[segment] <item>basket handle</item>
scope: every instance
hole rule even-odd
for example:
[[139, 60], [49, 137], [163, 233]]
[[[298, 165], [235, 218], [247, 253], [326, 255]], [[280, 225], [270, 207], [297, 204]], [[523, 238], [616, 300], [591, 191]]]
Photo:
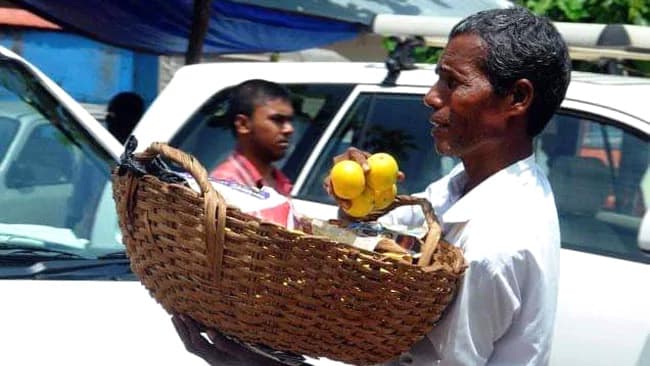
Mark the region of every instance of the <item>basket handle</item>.
[[437, 248], [442, 232], [438, 219], [429, 201], [425, 198], [403, 195], [398, 195], [390, 205], [381, 211], [376, 211], [365, 217], [364, 220], [375, 220], [392, 210], [401, 206], [418, 205], [422, 208], [428, 228], [428, 232], [421, 250], [421, 255], [418, 261], [418, 266], [422, 267], [429, 266], [432, 262], [433, 255]]
[[227, 204], [221, 195], [213, 188], [208, 179], [208, 174], [206, 170], [194, 156], [160, 142], [153, 142], [144, 152], [137, 154], [137, 158], [141, 160], [151, 160], [159, 155], [168, 159], [176, 163], [189, 173], [196, 181], [199, 186], [204, 199], [205, 225], [205, 241], [207, 245], [207, 258], [210, 272], [212, 276], [218, 280], [221, 280], [225, 235], [226, 213]]

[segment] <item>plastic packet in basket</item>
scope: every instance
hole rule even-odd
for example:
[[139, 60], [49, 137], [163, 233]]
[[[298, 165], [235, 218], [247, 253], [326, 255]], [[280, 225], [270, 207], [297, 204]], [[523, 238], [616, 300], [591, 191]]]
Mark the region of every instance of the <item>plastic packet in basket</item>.
[[417, 228], [413, 228], [409, 231], [404, 228], [391, 228], [376, 222], [346, 222], [335, 220], [326, 221], [305, 217], [300, 217], [299, 222], [300, 228], [307, 233], [329, 237], [343, 243], [351, 245], [357, 248], [380, 253], [389, 258], [411, 264], [413, 260], [420, 257], [421, 237], [427, 232]]
[[[283, 226], [289, 229], [293, 229], [295, 225], [294, 213], [289, 199], [270, 187], [264, 187], [260, 188], [252, 187], [228, 180], [209, 178], [209, 180], [214, 189], [223, 197], [228, 205], [235, 207], [246, 213], [250, 214], [264, 220], [272, 222]], [[187, 182], [193, 190], [200, 192], [200, 189], [194, 178], [189, 173], [179, 173]]]

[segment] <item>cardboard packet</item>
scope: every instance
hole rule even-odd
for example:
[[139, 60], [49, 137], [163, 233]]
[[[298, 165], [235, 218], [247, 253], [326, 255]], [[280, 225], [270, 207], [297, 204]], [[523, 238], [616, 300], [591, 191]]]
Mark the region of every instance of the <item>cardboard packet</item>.
[[377, 222], [347, 222], [339, 220], [332, 220], [326, 221], [305, 217], [301, 217], [298, 221], [302, 231], [310, 234], [324, 236], [328, 237], [343, 243], [351, 245], [357, 248], [376, 252], [384, 255], [386, 259], [394, 259], [405, 263], [412, 264], [414, 260], [419, 257], [419, 251], [422, 244], [421, 240], [409, 233], [397, 232], [386, 228]]
[[[270, 187], [257, 188], [248, 186], [229, 180], [208, 178], [213, 187], [225, 200], [228, 205], [239, 208], [243, 212], [247, 213], [262, 219], [279, 224], [289, 229], [295, 229], [295, 219], [294, 212], [289, 199]], [[194, 190], [200, 192], [198, 185], [192, 176], [186, 173], [177, 173], [185, 179], [190, 187]]]

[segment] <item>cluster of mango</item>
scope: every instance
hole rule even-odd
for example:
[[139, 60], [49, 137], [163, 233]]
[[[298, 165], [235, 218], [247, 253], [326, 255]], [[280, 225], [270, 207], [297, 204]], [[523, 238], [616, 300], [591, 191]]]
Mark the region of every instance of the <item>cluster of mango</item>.
[[397, 191], [396, 185], [399, 169], [397, 162], [390, 154], [381, 152], [373, 154], [366, 159], [370, 170], [366, 174], [361, 165], [353, 160], [343, 160], [336, 163], [330, 172], [330, 176], [333, 192], [336, 197], [349, 201], [349, 205], [341, 205], [341, 209], [350, 217], [361, 218], [366, 216], [373, 211], [386, 208], [394, 201]]

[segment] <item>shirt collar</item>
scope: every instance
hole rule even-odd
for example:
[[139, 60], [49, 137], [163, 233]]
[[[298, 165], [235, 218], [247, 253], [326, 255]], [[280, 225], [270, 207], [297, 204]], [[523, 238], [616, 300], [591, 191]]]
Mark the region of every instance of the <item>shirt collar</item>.
[[237, 148], [232, 154], [232, 159], [236, 161], [240, 165], [242, 174], [247, 176], [250, 180], [256, 184], [261, 183], [263, 178], [259, 171], [252, 162], [243, 155], [241, 151]]
[[491, 210], [495, 208], [504, 197], [504, 194], [508, 191], [508, 187], [514, 183], [518, 184], [519, 177], [524, 173], [531, 170], [535, 163], [533, 154], [516, 162], [492, 175], [475, 187], [464, 196], [462, 194], [467, 178], [464, 168], [459, 169], [457, 173], [450, 178], [448, 185], [449, 195], [449, 199], [453, 201], [448, 210], [442, 214], [442, 221], [446, 223], [461, 222], [466, 222], [470, 220], [472, 215], [483, 210]]
[[[237, 147], [232, 154], [232, 159], [236, 161], [241, 167], [241, 174], [246, 175], [249, 180], [253, 182], [259, 188], [269, 184], [265, 184], [263, 177], [259, 171], [251, 161], [244, 156]], [[272, 166], [272, 171], [271, 173], [276, 181], [276, 190], [283, 195], [289, 195], [291, 191], [292, 185], [288, 177], [278, 169]]]

